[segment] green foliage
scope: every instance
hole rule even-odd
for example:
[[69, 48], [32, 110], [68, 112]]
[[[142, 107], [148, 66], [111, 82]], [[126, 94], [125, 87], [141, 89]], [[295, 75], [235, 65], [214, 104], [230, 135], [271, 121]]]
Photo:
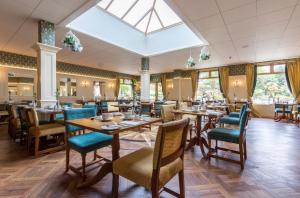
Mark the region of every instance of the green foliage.
[[285, 76], [285, 74], [270, 74], [268, 75], [258, 75], [257, 77], [257, 81], [254, 94], [253, 96], [254, 98], [259, 100], [266, 101], [272, 98], [277, 99], [277, 98], [285, 100], [289, 100], [293, 98], [288, 88]]
[[198, 98], [199, 99], [204, 97], [205, 98], [209, 100], [219, 100], [223, 99], [222, 93], [220, 91], [219, 79], [217, 78], [212, 78], [208, 79], [201, 79], [199, 83], [198, 92], [197, 94]]

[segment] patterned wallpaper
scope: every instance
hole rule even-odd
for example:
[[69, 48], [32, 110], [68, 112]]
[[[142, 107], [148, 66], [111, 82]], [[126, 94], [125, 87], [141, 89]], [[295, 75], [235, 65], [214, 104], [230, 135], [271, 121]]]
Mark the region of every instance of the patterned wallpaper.
[[[110, 78], [114, 79], [117, 77], [128, 78], [133, 79], [137, 79], [137, 76], [126, 74], [110, 71], [93, 68], [84, 66], [61, 62], [57, 61], [57, 72], [73, 73], [71, 74], [87, 75], [105, 78]], [[37, 67], [37, 61], [36, 57], [21, 55], [8, 52], [0, 51], [0, 64], [10, 66], [14, 66], [31, 69], [36, 69]]]
[[149, 69], [149, 57], [143, 57], [141, 60], [141, 70], [144, 71], [148, 71]]
[[40, 20], [38, 24], [38, 34], [39, 36], [38, 41], [41, 43], [53, 46], [55, 46], [55, 27], [53, 23], [47, 21], [41, 20]]
[[235, 65], [229, 66], [229, 74], [230, 76], [245, 75], [246, 73], [246, 65], [242, 64], [244, 65]]

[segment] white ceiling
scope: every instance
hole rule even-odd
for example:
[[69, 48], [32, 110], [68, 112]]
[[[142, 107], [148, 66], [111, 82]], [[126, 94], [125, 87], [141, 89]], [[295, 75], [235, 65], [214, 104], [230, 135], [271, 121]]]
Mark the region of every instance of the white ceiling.
[[[204, 67], [212, 67], [231, 64], [250, 62], [257, 62], [298, 57], [300, 56], [300, 7], [299, 0], [183, 0], [165, 0], [181, 17], [192, 29], [201, 33], [209, 43], [209, 47], [211, 54], [211, 60], [200, 64]], [[61, 22], [85, 4], [95, 0], [1, 0], [0, 13], [0, 50], [35, 56], [36, 54], [32, 48], [33, 44], [37, 41], [37, 20], [42, 19], [47, 20], [57, 24]], [[77, 33], [84, 47], [83, 53], [76, 53], [65, 50], [58, 52], [58, 60], [72, 63], [85, 65], [109, 70], [133, 74], [138, 74], [138, 70], [141, 56], [83, 34]], [[152, 57], [150, 58], [151, 72], [154, 73], [165, 72], [183, 68], [190, 52], [189, 48]], [[61, 47], [61, 41], [67, 29], [57, 26], [56, 45]], [[197, 60], [199, 55], [200, 49], [192, 49], [192, 56]]]

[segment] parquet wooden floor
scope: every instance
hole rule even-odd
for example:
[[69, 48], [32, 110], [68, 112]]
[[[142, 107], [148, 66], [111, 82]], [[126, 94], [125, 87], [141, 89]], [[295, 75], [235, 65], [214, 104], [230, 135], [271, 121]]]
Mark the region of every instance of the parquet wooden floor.
[[[186, 197], [209, 197], [213, 198], [224, 197], [300, 197], [300, 129], [293, 124], [289, 123], [277, 123], [272, 120], [264, 119], [252, 119], [249, 123], [247, 134], [248, 160], [246, 162], [244, 171], [240, 171], [240, 166], [214, 159], [210, 161], [202, 160], [200, 149], [196, 148], [194, 152], [188, 151], [185, 156], [185, 173]], [[63, 151], [36, 158], [27, 155], [25, 147], [13, 142], [8, 138], [5, 126], [0, 126], [0, 197], [52, 197], [56, 198], [79, 197], [110, 197], [111, 189], [111, 175], [106, 176], [102, 181], [92, 187], [81, 190], [76, 189], [76, 184], [81, 180], [70, 172], [68, 174], [64, 173], [65, 155]], [[150, 197], [149, 193], [141, 187], [135, 185], [125, 179], [121, 178], [120, 183], [120, 197], [124, 197], [133, 198]], [[121, 155], [131, 152], [147, 144], [139, 142], [135, 142], [121, 141]], [[77, 154], [72, 152], [71, 163], [81, 163], [81, 157]], [[168, 187], [178, 190], [178, 182], [177, 177], [168, 183]], [[100, 152], [105, 156], [110, 157], [110, 148], [106, 148]], [[162, 192], [161, 197], [172, 197]], [[93, 169], [88, 175], [93, 175], [97, 169]]]

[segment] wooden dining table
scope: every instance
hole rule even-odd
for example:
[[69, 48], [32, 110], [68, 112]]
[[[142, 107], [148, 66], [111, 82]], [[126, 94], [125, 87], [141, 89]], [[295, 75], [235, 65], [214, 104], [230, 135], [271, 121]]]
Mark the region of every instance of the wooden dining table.
[[[176, 115], [181, 115], [179, 116], [185, 115], [189, 115], [196, 116], [196, 136], [192, 138], [191, 139], [188, 145], [186, 150], [188, 150], [197, 145], [200, 146], [201, 152], [204, 158], [208, 157], [207, 156], [204, 147], [209, 148], [206, 137], [205, 133], [208, 129], [215, 128], [215, 125], [219, 117], [221, 117], [225, 114], [222, 112], [208, 110], [206, 111], [193, 111], [189, 109], [186, 110], [175, 110], [172, 112]], [[207, 124], [206, 122], [203, 128], [202, 127], [202, 122], [205, 117], [209, 118]]]
[[[96, 184], [98, 182], [105, 176], [109, 173], [112, 173], [112, 165], [113, 161], [118, 159], [120, 157], [119, 153], [120, 147], [120, 139], [119, 134], [131, 130], [136, 129], [156, 123], [161, 122], [161, 118], [153, 118], [149, 117], [145, 118], [141, 118], [133, 120], [131, 121], [137, 122], [133, 125], [126, 125], [122, 124], [123, 118], [123, 116], [114, 116], [112, 120], [108, 122], [99, 120], [93, 118], [89, 118], [70, 120], [65, 121], [66, 124], [69, 124], [84, 128], [89, 130], [111, 135], [113, 136], [112, 151], [112, 161], [105, 162], [105, 163], [99, 170], [95, 176], [88, 180], [78, 186], [79, 188], [86, 187]], [[120, 126], [119, 127], [118, 129], [109, 130], [105, 130], [101, 128], [105, 125], [108, 126], [112, 124], [116, 124]]]

